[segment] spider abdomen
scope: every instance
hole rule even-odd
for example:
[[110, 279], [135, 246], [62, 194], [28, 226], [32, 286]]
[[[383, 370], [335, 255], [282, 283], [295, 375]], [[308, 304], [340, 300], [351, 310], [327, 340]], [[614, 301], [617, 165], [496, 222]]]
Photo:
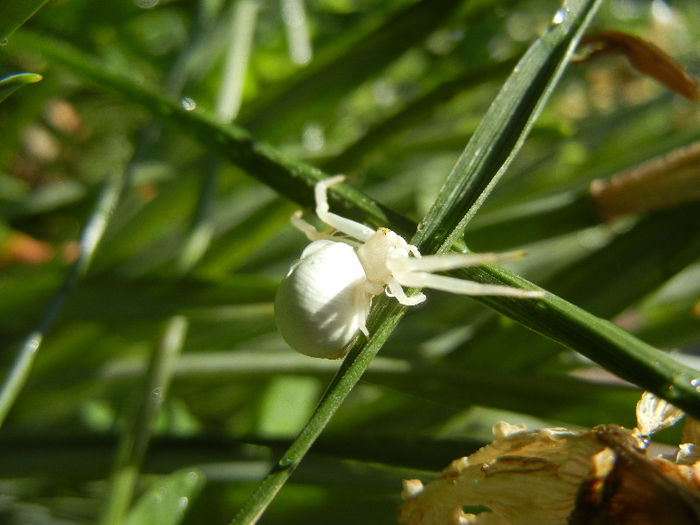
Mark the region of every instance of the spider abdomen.
[[275, 317], [280, 333], [290, 346], [301, 353], [311, 356], [334, 359], [343, 355], [346, 348], [360, 330], [365, 330], [365, 323], [371, 302], [371, 295], [367, 292], [365, 272], [353, 248], [345, 243], [326, 240], [320, 240], [311, 243], [303, 252], [300, 260], [294, 264], [280, 285], [275, 300]]

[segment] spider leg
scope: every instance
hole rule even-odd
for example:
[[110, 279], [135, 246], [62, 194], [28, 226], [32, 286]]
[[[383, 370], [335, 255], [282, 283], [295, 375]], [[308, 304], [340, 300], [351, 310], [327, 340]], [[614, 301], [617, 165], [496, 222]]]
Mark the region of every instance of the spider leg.
[[314, 226], [302, 219], [303, 212], [300, 210], [294, 212], [290, 219], [291, 224], [299, 230], [304, 233], [309, 240], [312, 241], [327, 239], [330, 235], [320, 232], [318, 232]]
[[544, 292], [540, 291], [526, 290], [502, 285], [484, 284], [452, 277], [423, 272], [405, 272], [396, 276], [399, 283], [404, 286], [430, 288], [465, 295], [480, 295], [503, 296], [521, 298], [538, 298], [544, 296]]
[[401, 305], [411, 306], [419, 304], [426, 300], [426, 296], [421, 293], [408, 297], [405, 293], [400, 283], [396, 279], [392, 278], [387, 283], [388, 290], [386, 292], [387, 296], [396, 298]]
[[367, 241], [371, 237], [376, 233], [373, 229], [353, 220], [342, 217], [329, 211], [329, 207], [327, 195], [328, 188], [344, 181], [345, 175], [338, 175], [318, 182], [315, 186], [316, 215], [325, 223], [339, 231], [363, 242]]
[[420, 257], [395, 259], [389, 263], [392, 270], [400, 272], [406, 271], [410, 272], [419, 271], [429, 272], [444, 271], [459, 268], [478, 265], [495, 263], [500, 261], [517, 259], [524, 256], [526, 252], [520, 251], [512, 251], [503, 253], [461, 254], [454, 253], [441, 255], [429, 255]]
[[311, 224], [302, 219], [303, 212], [299, 209], [290, 217], [290, 221], [294, 227], [295, 227], [305, 234], [310, 241], [325, 240], [331, 240], [335, 242], [342, 242], [354, 247], [358, 247], [362, 244], [353, 239], [345, 237], [339, 237], [333, 234], [336, 233], [330, 229], [321, 233]]

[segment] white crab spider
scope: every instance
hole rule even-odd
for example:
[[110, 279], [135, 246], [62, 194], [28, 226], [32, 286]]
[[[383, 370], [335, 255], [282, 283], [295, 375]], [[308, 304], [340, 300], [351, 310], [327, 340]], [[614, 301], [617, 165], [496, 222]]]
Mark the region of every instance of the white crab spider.
[[410, 306], [422, 303], [426, 298], [422, 292], [408, 297], [402, 287], [425, 287], [466, 295], [493, 295], [526, 298], [542, 297], [543, 293], [498, 285], [483, 284], [431, 273], [474, 265], [490, 263], [513, 257], [513, 253], [503, 254], [454, 254], [421, 256], [417, 248], [396, 233], [386, 228], [372, 229], [362, 224], [330, 212], [327, 197], [327, 188], [346, 179], [342, 174], [318, 182], [315, 187], [316, 215], [331, 228], [331, 232], [319, 232], [310, 224], [301, 219], [302, 211], [297, 211], [290, 221], [312, 241], [305, 249], [300, 258], [291, 268], [279, 287], [275, 300], [275, 319], [281, 334], [287, 343], [298, 352], [314, 357], [336, 359], [343, 357], [348, 347], [359, 331], [368, 336], [366, 321], [373, 297], [383, 293], [395, 298], [402, 304]]

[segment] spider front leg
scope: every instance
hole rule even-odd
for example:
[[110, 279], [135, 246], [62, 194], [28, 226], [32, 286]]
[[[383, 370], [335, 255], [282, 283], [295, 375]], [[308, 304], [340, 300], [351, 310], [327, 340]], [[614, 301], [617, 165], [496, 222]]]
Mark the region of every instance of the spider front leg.
[[436, 289], [456, 294], [475, 296], [479, 295], [512, 297], [521, 299], [530, 298], [540, 298], [544, 296], [544, 292], [540, 291], [526, 290], [502, 285], [484, 284], [452, 277], [434, 274], [426, 272], [409, 272], [397, 275], [397, 279], [401, 284], [405, 286]]
[[344, 181], [345, 175], [338, 175], [318, 182], [315, 187], [316, 213], [319, 219], [333, 228], [360, 241], [364, 242], [374, 235], [375, 230], [355, 221], [340, 216], [329, 211], [329, 207], [327, 195], [328, 188]]
[[399, 258], [389, 262], [389, 267], [398, 271], [423, 271], [427, 272], [446, 271], [458, 268], [487, 264], [492, 264], [498, 262], [519, 259], [526, 255], [525, 251], [518, 250], [510, 252], [496, 253], [491, 252], [478, 254], [448, 253], [450, 254], [420, 256], [413, 258]]
[[521, 298], [538, 298], [544, 296], [544, 292], [540, 291], [525, 290], [503, 285], [484, 284], [442, 275], [437, 275], [430, 272], [451, 270], [457, 268], [485, 264], [522, 257], [525, 253], [518, 251], [499, 254], [492, 253], [480, 254], [453, 254], [424, 256], [420, 258], [397, 258], [389, 261], [388, 265], [394, 276], [401, 285], [405, 286], [430, 288], [465, 295], [484, 295], [503, 296]]

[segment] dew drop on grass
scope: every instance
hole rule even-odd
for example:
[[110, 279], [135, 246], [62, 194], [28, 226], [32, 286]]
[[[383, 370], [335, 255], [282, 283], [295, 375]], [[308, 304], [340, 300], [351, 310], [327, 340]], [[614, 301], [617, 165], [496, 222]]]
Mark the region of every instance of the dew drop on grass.
[[186, 97], [181, 98], [180, 103], [183, 109], [187, 111], [192, 111], [196, 109], [197, 105], [196, 101], [190, 97], [184, 96]]
[[691, 386], [697, 390], [698, 391], [700, 391], [700, 378], [695, 378], [690, 381]]
[[8, 41], [6, 40], [8, 39], [2, 39], [4, 40], [0, 40], [0, 46], [2, 46], [6, 45]]
[[561, 24], [565, 19], [566, 14], [566, 10], [563, 6], [562, 8], [558, 9], [554, 16], [552, 20], [552, 24], [557, 25]]

